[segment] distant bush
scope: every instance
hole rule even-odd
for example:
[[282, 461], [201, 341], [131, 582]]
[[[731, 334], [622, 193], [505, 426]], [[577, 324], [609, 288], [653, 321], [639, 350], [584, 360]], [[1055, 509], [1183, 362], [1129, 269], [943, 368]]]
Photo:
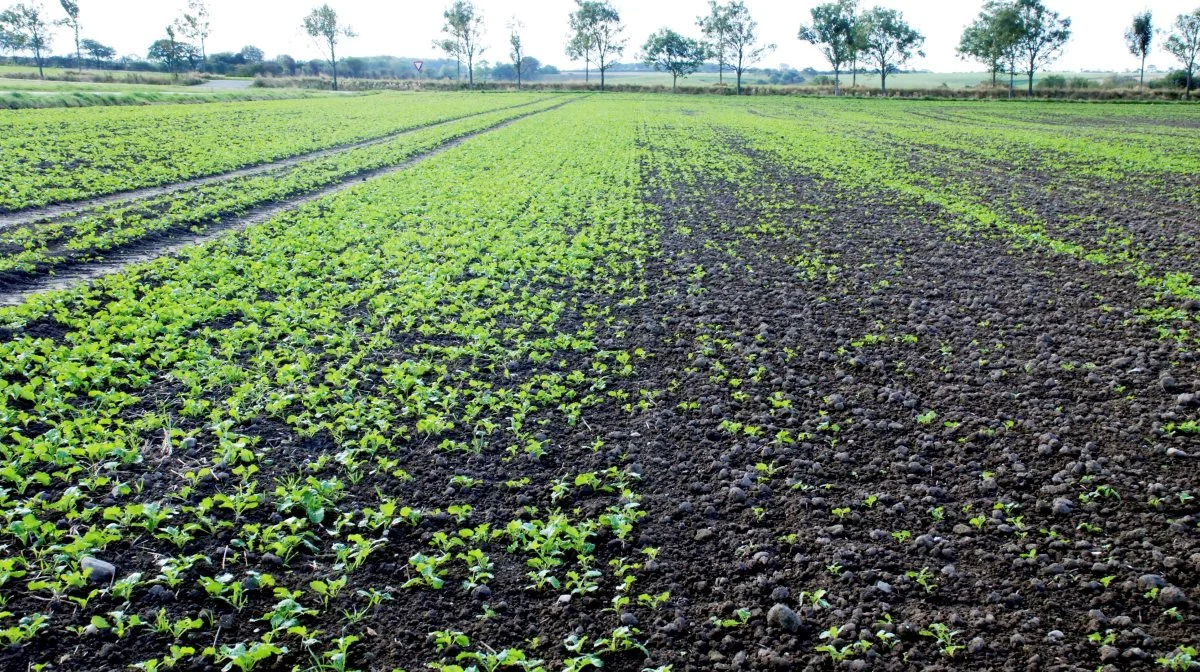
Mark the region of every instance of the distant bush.
[[1064, 76], [1058, 75], [1048, 75], [1036, 82], [1036, 88], [1054, 90], [1064, 90], [1068, 88], [1068, 81]]
[[1073, 90], [1077, 90], [1093, 88], [1099, 85], [1094, 81], [1085, 77], [1076, 76], [1071, 78], [1067, 83], [1067, 87]]
[[1103, 86], [1109, 88], [1121, 88], [1138, 87], [1140, 78], [1132, 76], [1115, 74], [1103, 82]]
[[[1177, 89], [1181, 92], [1186, 87], [1187, 79], [1186, 71], [1178, 70], [1169, 73], [1161, 79], [1150, 81], [1147, 86], [1152, 89]], [[1192, 90], [1200, 89], [1200, 82], [1193, 80]]]

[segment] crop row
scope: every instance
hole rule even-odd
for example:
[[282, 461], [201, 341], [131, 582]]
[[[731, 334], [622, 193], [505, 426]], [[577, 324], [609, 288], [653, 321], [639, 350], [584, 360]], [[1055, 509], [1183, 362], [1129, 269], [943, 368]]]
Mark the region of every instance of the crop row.
[[531, 95], [509, 94], [467, 97], [455, 94], [385, 94], [368, 96], [210, 104], [205, 106], [169, 105], [132, 108], [106, 108], [0, 111], [0, 213], [160, 185], [224, 172], [300, 154], [374, 138], [473, 113], [484, 112], [535, 100]]
[[61, 219], [12, 228], [0, 233], [0, 243], [5, 253], [0, 254], [0, 272], [38, 273], [63, 263], [93, 258], [97, 255], [147, 237], [174, 231], [202, 232], [211, 226], [241, 215], [251, 209], [300, 197], [327, 186], [340, 183], [361, 174], [397, 165], [455, 140], [519, 117], [545, 110], [565, 100], [554, 99], [546, 102], [488, 113], [418, 129], [388, 141], [302, 162], [280, 170], [196, 187], [167, 195], [101, 209], [77, 219]]
[[[1067, 136], [1045, 125], [1038, 131], [1024, 129], [1000, 141], [984, 137], [996, 134], [992, 125], [972, 129], [950, 123], [917, 125], [910, 118], [914, 110], [879, 107], [873, 112], [840, 114], [832, 128], [812, 125], [808, 118], [790, 111], [739, 119], [718, 110], [713, 117], [736, 131], [750, 150], [769, 156], [787, 167], [832, 178], [849, 189], [888, 189], [916, 199], [955, 215], [945, 226], [964, 233], [1002, 236], [1017, 250], [1037, 249], [1093, 265], [1108, 273], [1129, 273], [1161, 310], [1147, 311], [1144, 317], [1160, 324], [1165, 338], [1188, 341], [1197, 338], [1196, 317], [1179, 308], [1181, 304], [1200, 300], [1200, 281], [1188, 270], [1194, 267], [1194, 245], [1198, 231], [1184, 219], [1164, 233], [1132, 228], [1120, 221], [1097, 221], [1095, 226], [1085, 226], [1088, 218], [1043, 214], [1044, 203], [1082, 197], [1098, 203], [1108, 198], [1105, 185], [1118, 190], [1123, 181], [1149, 184], [1184, 184], [1200, 171], [1200, 162], [1177, 141], [1152, 134], [1126, 134], [1117, 143], [1118, 130]], [[1063, 175], [1047, 194], [1034, 190], [1017, 192], [1018, 179], [1013, 177], [1033, 168], [1033, 156], [1045, 173]], [[1147, 208], [1157, 201], [1179, 201], [1175, 208], [1190, 208], [1196, 193], [1161, 188], [1157, 199], [1146, 198]], [[1173, 242], [1161, 257], [1152, 256], [1156, 236]], [[994, 186], [982, 177], [990, 171], [997, 173]], [[1053, 228], [1051, 219], [1066, 221]]]
[[[635, 271], [649, 246], [641, 202], [633, 111], [586, 101], [515, 123], [398, 174], [383, 177], [226, 239], [71, 292], [43, 295], [3, 314], [9, 336], [0, 348], [4, 532], [9, 548], [0, 593], [10, 613], [3, 623], [28, 664], [54, 659], [69, 669], [92, 669], [103, 661], [63, 657], [89, 636], [110, 643], [114, 658], [158, 670], [186, 657], [249, 670], [265, 659], [341, 661], [356, 642], [406, 622], [402, 659], [544, 655], [577, 667], [612, 656], [637, 655], [644, 639], [617, 615], [660, 606], [669, 596], [641, 592], [639, 576], [656, 549], [633, 545], [641, 511], [637, 466], [624, 463], [585, 422], [588, 415], [629, 402], [628, 381], [646, 353], [622, 351], [609, 304], [639, 300]], [[613, 609], [583, 636], [564, 623], [546, 625], [541, 645], [487, 627], [504, 612], [554, 603], [560, 593]], [[440, 591], [474, 597], [476, 615], [454, 628], [419, 605]], [[72, 610], [47, 610], [47, 603], [72, 603]], [[181, 605], [160, 610], [164, 595]], [[116, 560], [116, 574], [95, 560]], [[613, 124], [591, 123], [601, 113]]]

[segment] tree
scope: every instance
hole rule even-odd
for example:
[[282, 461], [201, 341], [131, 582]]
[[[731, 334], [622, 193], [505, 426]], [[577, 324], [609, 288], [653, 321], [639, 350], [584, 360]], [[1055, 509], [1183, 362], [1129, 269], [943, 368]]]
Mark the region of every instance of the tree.
[[1017, 0], [1015, 7], [1020, 19], [1021, 32], [1016, 44], [1017, 55], [1028, 76], [1028, 92], [1032, 97], [1035, 74], [1058, 58], [1071, 35], [1071, 18], [1060, 18], [1059, 13], [1048, 10], [1040, 0]]
[[612, 59], [622, 54], [628, 40], [621, 35], [625, 27], [621, 24], [620, 15], [609, 1], [577, 0], [577, 10], [571, 14], [570, 25], [576, 29], [581, 49], [585, 43], [590, 54], [594, 54], [593, 60], [598, 66], [601, 79], [601, 92], [605, 87], [606, 72], [613, 66]]
[[288, 75], [294, 77], [297, 72], [297, 63], [295, 59], [289, 55], [284, 54], [276, 57], [275, 61], [279, 64], [282, 70], [288, 73]]
[[452, 6], [444, 12], [445, 23], [443, 30], [456, 45], [456, 53], [460, 59], [465, 58], [468, 68], [469, 87], [473, 88], [474, 80], [474, 58], [486, 50], [480, 44], [483, 38], [483, 17], [469, 0], [456, 0]]
[[83, 51], [89, 54], [98, 69], [102, 67], [102, 63], [111, 59], [116, 56], [116, 50], [92, 39], [85, 38], [81, 42], [81, 46]]
[[538, 58], [531, 56], [524, 56], [522, 59], [522, 64], [520, 69], [524, 80], [529, 81], [534, 80], [538, 75], [542, 73], [542, 64]]
[[186, 61], [189, 70], [194, 71], [198, 71], [203, 61], [199, 48], [194, 45], [188, 43], [180, 42], [179, 47], [180, 57], [182, 61]]
[[333, 91], [338, 89], [337, 59], [336, 54], [338, 44], [344, 39], [350, 39], [357, 36], [351, 27], [341, 24], [337, 14], [327, 3], [313, 9], [309, 15], [304, 18], [303, 25], [305, 32], [328, 53], [328, 61], [332, 67], [333, 77]]
[[187, 4], [188, 10], [176, 24], [179, 33], [188, 39], [198, 44], [201, 61], [207, 63], [206, 42], [211, 33], [210, 24], [210, 17], [207, 0], [189, 0]]
[[896, 72], [915, 55], [925, 56], [921, 49], [925, 38], [917, 31], [904, 21], [902, 13], [896, 10], [879, 7], [875, 7], [864, 14], [861, 21], [862, 36], [865, 46], [864, 53], [865, 59], [881, 77], [881, 89], [886, 94], [886, 80], [888, 75]]
[[801, 26], [798, 36], [800, 40], [811, 43], [818, 48], [829, 62], [834, 72], [835, 95], [840, 95], [840, 74], [842, 66], [852, 61], [857, 50], [857, 35], [855, 18], [856, 0], [837, 0], [839, 1], [819, 5], [811, 9], [812, 24]]
[[719, 78], [719, 82], [723, 84], [723, 71], [728, 64], [730, 51], [729, 38], [730, 24], [728, 7], [719, 4], [714, 0], [710, 0], [710, 13], [706, 16], [698, 17], [697, 23], [706, 39], [708, 56], [717, 59]]
[[[992, 87], [997, 86], [997, 76], [1007, 68], [1011, 74], [1015, 68], [1015, 49], [1022, 30], [1017, 12], [1011, 4], [992, 2], [988, 2], [974, 23], [967, 27], [962, 34], [958, 51], [959, 57], [973, 59], [987, 66], [992, 76]], [[1012, 79], [1010, 75], [1010, 97], [1012, 86]]]
[[80, 32], [81, 31], [80, 16], [80, 9], [78, 3], [74, 0], [60, 0], [60, 3], [67, 16], [56, 23], [72, 29], [76, 51], [76, 67], [80, 67], [80, 63], [82, 60], [82, 54]]
[[174, 25], [167, 25], [166, 30], [167, 37], [153, 43], [147, 53], [147, 57], [151, 60], [160, 62], [165, 66], [173, 77], [177, 77], [179, 65], [186, 56], [183, 44], [177, 40], [176, 31]]
[[775, 49], [775, 44], [759, 44], [758, 26], [741, 0], [737, 0], [727, 5], [729, 28], [728, 36], [731, 64], [735, 72], [737, 81], [736, 91], [739, 96], [742, 90], [741, 83], [744, 72]]
[[456, 63], [456, 80], [461, 81], [461, 64], [462, 62], [458, 43], [452, 39], [443, 39], [433, 41], [434, 48], [443, 51], [449, 57], [454, 59]]
[[1193, 84], [1198, 55], [1200, 55], [1200, 7], [1191, 13], [1179, 15], [1172, 26], [1172, 31], [1164, 45], [1165, 50], [1172, 54], [1183, 63], [1186, 77], [1185, 97], [1189, 99]]
[[1015, 97], [1015, 79], [1018, 61], [1020, 57], [1020, 39], [1025, 31], [1022, 17], [1016, 5], [1011, 2], [993, 1], [985, 4], [985, 11], [990, 12], [991, 20], [991, 29], [996, 32], [996, 39], [1003, 51], [1002, 61], [1009, 75], [1008, 96], [1010, 100]]
[[362, 77], [368, 72], [368, 64], [365, 59], [357, 57], [349, 57], [343, 59], [343, 64], [350, 77]]
[[851, 51], [852, 88], [857, 88], [858, 61], [860, 57], [864, 52], [866, 48], [865, 36], [863, 32], [863, 27], [858, 14], [856, 5], [851, 15], [851, 34], [852, 38]]
[[522, 41], [519, 30], [523, 25], [514, 16], [508, 25], [510, 32], [510, 53], [515, 67], [518, 90], [521, 90], [523, 70], [524, 53]]
[[27, 51], [32, 53], [38, 66], [39, 78], [44, 79], [44, 55], [50, 52], [52, 37], [45, 19], [42, 6], [35, 1], [28, 4], [19, 3], [0, 13], [0, 46], [15, 52]]
[[252, 45], [246, 45], [240, 50], [239, 55], [243, 58], [245, 62], [250, 64], [263, 62], [265, 59], [265, 52], [261, 49]]
[[[573, 60], [583, 60], [585, 64], [585, 83], [590, 81], [590, 68], [592, 51], [594, 50], [591, 33], [576, 32], [569, 36], [566, 51], [567, 56]], [[571, 18], [574, 19], [574, 13]]]
[[698, 71], [704, 62], [706, 49], [700, 41], [685, 37], [670, 29], [663, 28], [649, 36], [643, 48], [643, 60], [648, 65], [653, 66], [655, 70], [669, 72], [673, 77], [672, 91], [676, 91], [677, 78], [688, 76]]
[[1132, 55], [1141, 57], [1139, 86], [1144, 88], [1145, 62], [1152, 45], [1154, 34], [1152, 12], [1146, 11], [1134, 16], [1132, 24], [1125, 34], [1126, 43]]

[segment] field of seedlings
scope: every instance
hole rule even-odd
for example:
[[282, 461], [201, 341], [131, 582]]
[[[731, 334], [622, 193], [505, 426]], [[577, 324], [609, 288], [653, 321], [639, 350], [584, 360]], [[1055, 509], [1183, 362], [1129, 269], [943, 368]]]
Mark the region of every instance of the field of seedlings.
[[426, 94], [0, 113], [0, 380], [0, 668], [10, 670], [695, 672], [713, 670], [1200, 670], [1200, 109], [1191, 106], [593, 95]]

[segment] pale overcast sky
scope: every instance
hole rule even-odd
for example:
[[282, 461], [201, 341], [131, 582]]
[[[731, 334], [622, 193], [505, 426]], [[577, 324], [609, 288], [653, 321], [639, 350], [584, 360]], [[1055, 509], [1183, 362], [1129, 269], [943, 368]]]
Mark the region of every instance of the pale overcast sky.
[[[1074, 35], [1056, 69], [1071, 71], [1085, 69], [1124, 70], [1137, 68], [1137, 62], [1124, 47], [1123, 33], [1134, 12], [1150, 8], [1159, 27], [1164, 27], [1179, 14], [1198, 7], [1200, 0], [1046, 0], [1049, 7], [1073, 19]], [[451, 0], [396, 1], [360, 0], [332, 0], [328, 1], [360, 35], [343, 46], [344, 56], [390, 55], [428, 58], [437, 56], [430, 46], [442, 27], [442, 12]], [[207, 52], [235, 51], [250, 43], [262, 49], [271, 57], [285, 52], [299, 59], [319, 58], [320, 53], [300, 28], [302, 18], [319, 0], [211, 0], [212, 30]], [[483, 57], [494, 62], [508, 60], [506, 23], [515, 15], [523, 22], [528, 54], [564, 69], [571, 66], [563, 51], [568, 14], [576, 4], [571, 0], [475, 0], [486, 20], [488, 50]], [[183, 11], [185, 0], [80, 0], [84, 35], [116, 48], [119, 54], [145, 55], [147, 47], [163, 34], [165, 26]], [[886, 0], [878, 4], [902, 10], [907, 20], [926, 36], [925, 57], [914, 61], [911, 67], [944, 72], [980, 70], [980, 66], [958, 59], [954, 51], [962, 30], [981, 10], [982, 0]], [[779, 47], [762, 65], [773, 67], [783, 63], [799, 68], [824, 66], [818, 51], [796, 39], [798, 28], [819, 0], [745, 0], [766, 39]], [[613, 0], [627, 26], [626, 33], [630, 39], [624, 62], [633, 61], [647, 35], [664, 25], [697, 37], [695, 17], [707, 11], [707, 0]], [[1172, 57], [1157, 48], [1147, 63], [1164, 68], [1174, 66]], [[54, 52], [70, 52], [68, 34], [60, 30]], [[58, 0], [41, 0], [54, 17], [61, 13]], [[868, 8], [876, 3], [865, 0], [860, 4]]]

